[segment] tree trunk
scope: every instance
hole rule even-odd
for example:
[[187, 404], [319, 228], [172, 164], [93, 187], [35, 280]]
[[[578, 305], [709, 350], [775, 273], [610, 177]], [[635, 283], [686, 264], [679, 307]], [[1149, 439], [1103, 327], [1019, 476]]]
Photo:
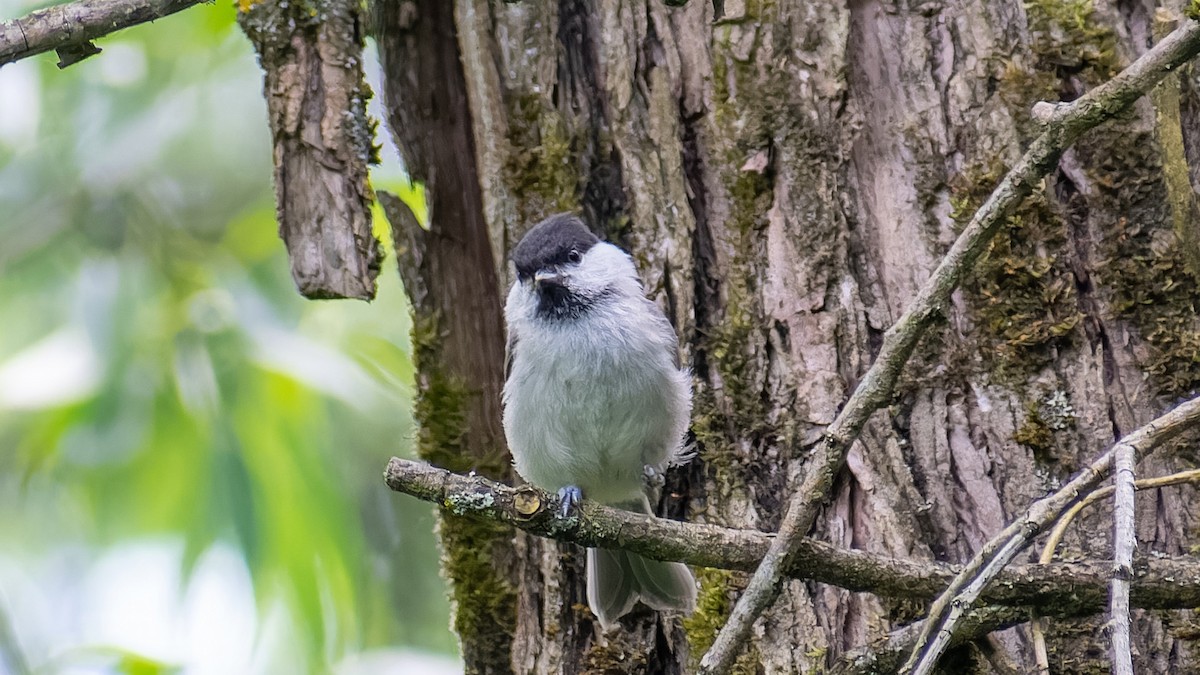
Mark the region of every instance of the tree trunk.
[[[428, 181], [431, 230], [399, 229], [400, 263], [415, 304], [425, 455], [447, 466], [509, 476], [499, 425], [502, 290], [511, 279], [506, 253], [529, 225], [558, 210], [579, 210], [598, 231], [634, 254], [649, 293], [662, 304], [684, 343], [697, 386], [693, 427], [698, 457], [671, 476], [660, 511], [673, 517], [770, 531], [778, 527], [788, 484], [871, 360], [884, 330], [900, 315], [964, 223], [1037, 130], [1029, 111], [1036, 101], [1070, 100], [1102, 82], [1150, 46], [1155, 6], [1150, 2], [1090, 0], [878, 2], [726, 0], [720, 17], [702, 0], [675, 9], [658, 0], [404, 1], [380, 4], [376, 29], [384, 62], [390, 126], [414, 175]], [[874, 417], [853, 450], [815, 533], [837, 545], [926, 560], [965, 561], [992, 533], [1120, 437], [1200, 388], [1194, 223], [1177, 215], [1195, 208], [1185, 160], [1200, 161], [1200, 96], [1186, 77], [1174, 111], [1167, 96], [1144, 100], [1126, 117], [1086, 135], [1010, 221], [913, 359], [892, 405]], [[645, 613], [624, 621], [625, 630], [602, 638], [583, 601], [582, 555], [575, 548], [490, 527], [456, 537], [451, 518], [441, 527], [465, 657], [470, 672], [683, 672], [691, 669], [723, 622], [746, 576], [701, 569], [700, 610], [682, 622]], [[820, 585], [791, 582], [757, 628], [739, 664], [743, 672], [819, 672], [847, 651], [922, 616], [926, 608]], [[1133, 617], [1137, 672], [1196, 671], [1194, 621], [1183, 612], [1139, 612]], [[1140, 552], [1187, 553], [1193, 540], [1196, 492], [1184, 486], [1137, 498]], [[1102, 618], [1048, 622], [1052, 672], [1094, 672], [1109, 667]], [[951, 672], [1031, 672], [1034, 666], [1027, 628], [1018, 626], [950, 653]], [[1111, 557], [1111, 510], [1100, 505], [1082, 515], [1059, 556]], [[1195, 462], [1195, 452], [1176, 447], [1141, 461], [1139, 476], [1163, 475]], [[1167, 133], [1182, 122], [1182, 152]], [[454, 565], [467, 552], [489, 564]]]

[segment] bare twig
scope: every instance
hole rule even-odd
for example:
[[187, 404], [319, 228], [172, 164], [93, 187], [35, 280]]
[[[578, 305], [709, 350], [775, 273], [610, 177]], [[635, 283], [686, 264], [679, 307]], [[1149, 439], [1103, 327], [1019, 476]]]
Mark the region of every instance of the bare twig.
[[[902, 672], [929, 673], [947, 646], [955, 624], [970, 608], [985, 587], [992, 581], [1020, 550], [1050, 523], [1056, 520], [1074, 503], [1080, 500], [1106, 477], [1111, 469], [1116, 447], [1105, 453], [1055, 494], [1034, 503], [1027, 512], [986, 543], [932, 606], [919, 640]], [[1200, 421], [1200, 396], [1186, 402], [1126, 436], [1117, 446], [1125, 445], [1141, 453], [1172, 438]]]
[[916, 344], [1007, 217], [1055, 165], [1062, 152], [1084, 132], [1115, 116], [1152, 88], [1164, 76], [1200, 52], [1200, 24], [1190, 20], [1115, 77], [1072, 103], [1060, 105], [1047, 113], [1045, 128], [973, 217], [901, 318], [886, 332], [880, 353], [813, 453], [813, 459], [800, 486], [793, 489], [778, 536], [701, 663], [701, 674], [726, 673], [744, 645], [755, 620], [777, 597], [783, 572], [789, 567], [794, 550], [811, 527], [850, 448], [871, 414], [891, 399], [898, 376]]
[[1135, 507], [1134, 503], [1135, 463], [1135, 448], [1127, 443], [1119, 443], [1114, 449], [1114, 561], [1110, 594], [1111, 648], [1114, 675], [1133, 675], [1130, 635], [1130, 616], [1129, 593], [1130, 581], [1133, 575], [1132, 561], [1135, 544]]
[[1045, 627], [1046, 619], [1035, 612], [1030, 625], [1031, 637], [1033, 641], [1036, 669], [1037, 675], [1049, 675], [1050, 671], [1049, 664], [1049, 660], [1045, 636]]
[[[1048, 536], [1038, 562], [1047, 565], [1053, 561], [1054, 554], [1066, 531], [1078, 513], [1094, 503], [1112, 495], [1115, 489], [1112, 485], [1094, 490], [1084, 499], [1068, 509], [1055, 525]], [[1133, 487], [1138, 491], [1188, 483], [1200, 483], [1200, 470], [1189, 470], [1166, 476], [1136, 480]], [[1039, 673], [1049, 673], [1048, 653], [1046, 649], [1043, 618], [1035, 616], [1031, 624], [1031, 634]]]
[[59, 50], [60, 67], [65, 67], [100, 51], [90, 41], [121, 29], [158, 19], [198, 4], [204, 0], [79, 0], [35, 11], [24, 17], [0, 23], [0, 66], [51, 50]]
[[[562, 518], [556, 514], [556, 498], [530, 485], [514, 488], [477, 476], [463, 476], [419, 462], [392, 458], [384, 477], [390, 488], [433, 503], [458, 515], [504, 523], [537, 535], [585, 545], [630, 550], [651, 558], [683, 561], [692, 565], [744, 571], [753, 570], [769, 548], [769, 533], [666, 520], [613, 509], [585, 500], [579, 517]], [[850, 590], [924, 601], [937, 597], [955, 577], [956, 568], [943, 563], [893, 558], [861, 551], [843, 549], [805, 537], [798, 546], [793, 566], [786, 571], [790, 578], [819, 581]], [[1046, 565], [1013, 565], [1002, 573], [997, 582], [980, 596], [987, 604], [1052, 607], [1060, 616], [1078, 616], [1103, 611], [1111, 568], [1109, 561], [1081, 561]], [[1200, 564], [1190, 558], [1156, 558], [1137, 561], [1131, 600], [1135, 606], [1150, 608], [1188, 608], [1200, 605]]]
[[[1111, 485], [1096, 490], [1067, 511], [1051, 531], [1044, 546], [1039, 562], [1048, 563], [1052, 561], [1054, 553], [1066, 531], [1078, 513], [1096, 502], [1111, 496], [1115, 488]], [[1176, 473], [1165, 476], [1135, 480], [1134, 486], [1137, 491], [1160, 488], [1188, 483], [1200, 483], [1200, 468]]]
[[[1066, 529], [1080, 511], [1096, 501], [1100, 496], [1111, 494], [1113, 488], [1109, 486], [1092, 492], [1083, 500], [1075, 504], [1060, 518], [1048, 537], [1038, 562], [1045, 564], [1052, 562], [1055, 551]], [[1044, 630], [1045, 618], [1035, 613], [1031, 625], [1031, 638], [1033, 642], [1035, 659], [1038, 675], [1049, 675], [1050, 670]]]
[[[910, 624], [891, 632], [885, 637], [847, 653], [839, 659], [830, 671], [831, 675], [870, 675], [893, 672], [897, 670], [917, 639], [920, 628], [919, 624]], [[951, 646], [959, 646], [984, 636], [988, 633], [1021, 624], [1028, 617], [1022, 608], [989, 606], [973, 610], [959, 625], [951, 641]]]

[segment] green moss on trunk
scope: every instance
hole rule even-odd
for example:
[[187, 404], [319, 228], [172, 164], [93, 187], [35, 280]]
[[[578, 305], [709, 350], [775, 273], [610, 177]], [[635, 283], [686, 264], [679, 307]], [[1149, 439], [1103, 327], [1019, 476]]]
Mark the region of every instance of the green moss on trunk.
[[[512, 535], [510, 528], [494, 522], [473, 520], [442, 512], [438, 524], [443, 574], [450, 580], [453, 628], [464, 650], [464, 660], [471, 675], [510, 672], [511, 645], [516, 623], [516, 591], [499, 570], [500, 549], [508, 549]], [[427, 314], [415, 316], [412, 332], [414, 361], [419, 377], [414, 415], [420, 426], [417, 442], [418, 455], [432, 464], [460, 473], [474, 470], [492, 477], [501, 477], [507, 468], [501, 451], [484, 456], [478, 450], [466, 447], [468, 407], [478, 392], [472, 392], [462, 381], [446, 371], [439, 358], [441, 337], [436, 316]], [[479, 664], [491, 664], [495, 667], [483, 667]]]
[[[444, 574], [455, 582], [452, 586], [453, 628], [465, 649], [474, 650], [474, 655], [463, 654], [466, 664], [495, 664], [495, 668], [475, 670], [474, 673], [493, 673], [508, 672], [512, 639], [516, 624], [516, 591], [497, 571], [497, 558], [494, 547], [496, 542], [510, 540], [511, 532], [507, 527], [494, 522], [475, 520], [443, 513], [439, 523], [439, 531], [442, 547], [442, 569]], [[507, 633], [497, 632], [496, 626], [509, 627]]]
[[1145, 349], [1134, 350], [1140, 366], [1151, 378], [1159, 395], [1170, 401], [1193, 394], [1200, 389], [1200, 280], [1191, 268], [1175, 234], [1162, 169], [1161, 151], [1151, 134], [1124, 127], [1104, 129], [1093, 154], [1080, 153], [1098, 190], [1088, 203], [1103, 221], [1097, 273], [1108, 301], [1109, 311], [1130, 324], [1145, 342]]
[[578, 153], [575, 148], [577, 141], [569, 136], [559, 112], [545, 109], [542, 97], [530, 94], [522, 96], [513, 96], [509, 102], [509, 142], [512, 150], [507, 159], [508, 184], [516, 197], [521, 221], [531, 223], [539, 221], [550, 214], [578, 208], [581, 182]]
[[[979, 351], [997, 382], [1022, 385], [1029, 375], [1052, 363], [1059, 348], [1069, 345], [1082, 318], [1069, 260], [1065, 252], [1067, 237], [1065, 224], [1040, 193], [1028, 197], [1002, 226], [1002, 231], [992, 241], [963, 286], [984, 343]], [[967, 168], [952, 181], [952, 217], [963, 226], [992, 191], [1006, 170], [1000, 163], [993, 162], [985, 166]]]
[[[728, 619], [734, 604], [733, 594], [745, 585], [736, 583], [737, 572], [706, 568], [697, 569], [697, 579], [700, 585], [696, 611], [683, 620], [683, 627], [687, 635], [693, 662], [689, 670], [694, 671], [699, 664], [699, 659], [712, 646], [718, 632]], [[760, 658], [756, 649], [752, 646], [736, 660], [731, 672], [735, 675], [755, 675]]]

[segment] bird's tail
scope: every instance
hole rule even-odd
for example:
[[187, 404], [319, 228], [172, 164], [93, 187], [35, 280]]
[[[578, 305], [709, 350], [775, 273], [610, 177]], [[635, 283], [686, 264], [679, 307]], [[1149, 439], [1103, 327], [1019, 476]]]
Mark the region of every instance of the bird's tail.
[[[588, 604], [605, 629], [610, 627], [638, 601], [656, 610], [679, 610], [689, 614], [695, 609], [696, 583], [691, 571], [682, 563], [657, 561], [627, 551], [589, 548], [587, 552], [587, 594]], [[615, 505], [621, 508], [642, 513], [651, 513], [647, 499], [641, 501]]]

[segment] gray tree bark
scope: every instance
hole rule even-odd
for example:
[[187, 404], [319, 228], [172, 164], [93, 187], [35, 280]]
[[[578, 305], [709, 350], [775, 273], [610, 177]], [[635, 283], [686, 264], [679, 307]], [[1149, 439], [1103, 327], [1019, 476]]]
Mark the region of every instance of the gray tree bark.
[[[656, 0], [563, 0], [548, 2], [406, 0], [381, 4], [376, 29], [383, 57], [390, 123], [411, 170], [429, 183], [431, 230], [398, 226], [399, 260], [418, 315], [424, 453], [452, 468], [479, 468], [509, 479], [499, 427], [500, 296], [509, 281], [506, 252], [530, 224], [555, 211], [577, 209], [602, 233], [634, 253], [649, 293], [661, 303], [682, 337], [696, 381], [696, 461], [669, 476], [662, 514], [733, 527], [775, 530], [791, 479], [871, 360], [883, 331], [899, 316], [965, 221], [1037, 130], [1029, 111], [1036, 101], [1070, 100], [1105, 80], [1150, 46], [1156, 6], [1144, 0], [1084, 0], [881, 2], [725, 0], [723, 17], [699, 0], [676, 9]], [[816, 531], [832, 544], [921, 560], [962, 561], [1013, 517], [1123, 435], [1200, 388], [1200, 329], [1194, 243], [1193, 192], [1200, 142], [1200, 99], [1187, 72], [1174, 110], [1159, 96], [1084, 137], [1010, 222], [911, 363], [891, 407], [875, 416], [854, 448]], [[448, 564], [468, 669], [474, 672], [685, 672], [711, 642], [746, 576], [700, 569], [701, 608], [687, 620], [635, 614], [620, 633], [602, 638], [583, 601], [582, 556], [577, 548], [492, 527], [458, 538], [451, 519], [442, 525], [448, 563], [476, 550], [487, 565]], [[815, 672], [923, 614], [925, 607], [823, 585], [792, 582], [760, 622], [738, 665], [743, 672]], [[1200, 668], [1192, 651], [1196, 621], [1188, 611], [1142, 611], [1132, 617], [1136, 672], [1184, 672]], [[1137, 497], [1138, 548], [1143, 553], [1187, 554], [1195, 539], [1195, 490], [1178, 486]], [[1107, 637], [1098, 618], [1047, 622], [1052, 672], [1108, 670]], [[945, 662], [949, 672], [1030, 672], [1033, 658], [1026, 627], [1015, 627], [955, 649]], [[1111, 558], [1111, 509], [1099, 505], [1084, 514], [1059, 550], [1062, 557]], [[1139, 478], [1167, 474], [1196, 463], [1195, 450], [1181, 445], [1141, 461]], [[1168, 132], [1182, 127], [1182, 153]]]

